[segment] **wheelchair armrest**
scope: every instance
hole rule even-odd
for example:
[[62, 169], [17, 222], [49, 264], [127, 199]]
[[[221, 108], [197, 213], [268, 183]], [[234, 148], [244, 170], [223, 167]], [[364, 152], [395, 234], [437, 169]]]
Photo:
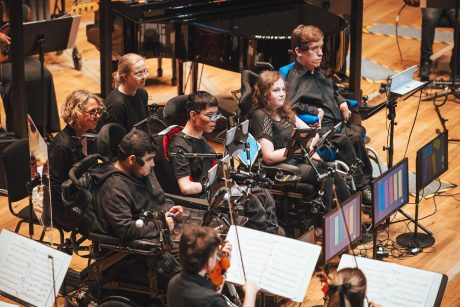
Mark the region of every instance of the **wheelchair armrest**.
[[319, 117], [314, 115], [308, 114], [301, 114], [297, 116], [308, 125], [313, 125], [319, 123]]
[[185, 207], [206, 210], [209, 206], [208, 200], [194, 197], [190, 197], [177, 195], [166, 193], [165, 194], [166, 198], [170, 199], [172, 201], [177, 205], [180, 205]]
[[141, 239], [129, 241], [122, 241], [121, 239], [106, 234], [90, 233], [89, 235], [89, 239], [98, 243], [103, 248], [134, 253], [145, 254], [151, 253], [152, 249], [156, 250], [162, 247], [159, 241], [154, 239]]
[[263, 164], [262, 166], [266, 173], [267, 173], [267, 177], [274, 179], [275, 185], [281, 185], [297, 183], [301, 179], [300, 174], [300, 170], [297, 166], [284, 163], [278, 163], [280, 164], [270, 165]]

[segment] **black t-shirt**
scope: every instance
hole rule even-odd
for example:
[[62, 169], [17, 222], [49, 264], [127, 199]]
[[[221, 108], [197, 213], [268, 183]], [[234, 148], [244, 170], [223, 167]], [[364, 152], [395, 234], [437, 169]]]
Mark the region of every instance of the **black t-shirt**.
[[287, 119], [282, 119], [278, 121], [273, 119], [268, 115], [261, 109], [259, 109], [254, 113], [250, 119], [249, 130], [256, 140], [264, 138], [272, 142], [275, 150], [287, 147], [292, 134], [294, 128], [294, 124], [290, 123]]
[[223, 296], [215, 291], [213, 286], [208, 279], [198, 274], [181, 272], [173, 277], [168, 284], [167, 296], [168, 306], [173, 307], [226, 307], [228, 306]]
[[112, 90], [105, 102], [107, 112], [100, 122], [100, 127], [105, 124], [115, 122], [123, 126], [127, 132], [131, 131], [133, 125], [141, 121], [147, 117], [148, 94], [144, 88], [138, 88], [134, 96], [125, 95], [117, 89]]
[[[192, 181], [204, 183], [207, 177], [207, 173], [214, 163], [214, 159], [208, 158], [189, 158], [178, 155], [180, 156], [171, 157], [174, 172], [177, 179], [190, 176]], [[199, 139], [187, 135], [182, 132], [177, 132], [169, 143], [169, 152], [176, 153], [181, 151], [185, 153], [214, 153], [214, 150], [209, 145], [205, 139]]]

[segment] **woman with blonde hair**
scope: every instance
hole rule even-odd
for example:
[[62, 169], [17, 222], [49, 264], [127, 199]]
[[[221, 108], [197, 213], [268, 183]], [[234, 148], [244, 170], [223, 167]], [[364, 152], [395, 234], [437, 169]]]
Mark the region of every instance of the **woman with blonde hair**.
[[[365, 298], [367, 301], [366, 292], [367, 282], [365, 276], [361, 270], [357, 268], [345, 268], [334, 274], [329, 282], [329, 288], [325, 305], [325, 307], [363, 307]], [[368, 302], [368, 307], [380, 307], [382, 306], [373, 302]]]
[[102, 119], [101, 124], [116, 123], [124, 127], [125, 131], [129, 132], [136, 123], [146, 118], [148, 114], [147, 112], [148, 96], [147, 92], [143, 87], [149, 72], [145, 65], [145, 59], [140, 55], [132, 53], [128, 53], [119, 58], [117, 71], [112, 74], [113, 78], [113, 89], [106, 99], [105, 104], [107, 108], [107, 115]]
[[66, 230], [70, 230], [72, 226], [72, 221], [64, 215], [64, 210], [61, 198], [61, 184], [69, 178], [69, 172], [73, 164], [74, 164], [86, 156], [86, 142], [82, 142], [81, 138], [82, 134], [95, 129], [98, 122], [105, 109], [102, 99], [96, 95], [85, 90], [75, 90], [68, 96], [64, 105], [61, 111], [61, 115], [66, 125], [53, 139], [49, 147], [49, 158], [51, 189], [51, 194], [53, 209], [53, 221]]

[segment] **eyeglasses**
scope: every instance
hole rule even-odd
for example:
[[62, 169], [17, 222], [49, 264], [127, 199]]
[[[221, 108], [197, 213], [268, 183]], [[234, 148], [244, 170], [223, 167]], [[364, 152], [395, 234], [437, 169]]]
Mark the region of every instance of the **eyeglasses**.
[[199, 111], [197, 111], [198, 113], [203, 115], [209, 119], [211, 121], [217, 121], [221, 116], [222, 118], [222, 114], [223, 113], [219, 112], [212, 114], [206, 114]]
[[82, 111], [88, 114], [91, 118], [93, 118], [97, 116], [101, 116], [102, 114], [106, 112], [107, 111], [103, 108], [99, 108], [89, 111]]
[[134, 74], [138, 79], [140, 79], [144, 77], [145, 76], [146, 78], [149, 74], [149, 69], [145, 69], [143, 72], [139, 72]]

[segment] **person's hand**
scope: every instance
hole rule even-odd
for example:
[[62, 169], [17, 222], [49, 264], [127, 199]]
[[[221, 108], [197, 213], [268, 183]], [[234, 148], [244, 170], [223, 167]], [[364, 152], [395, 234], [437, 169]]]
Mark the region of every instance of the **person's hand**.
[[315, 152], [311, 157], [311, 159], [316, 161], [321, 162], [323, 161], [321, 157], [319, 156], [317, 152]]
[[168, 211], [168, 213], [175, 215], [173, 217], [177, 219], [181, 217], [184, 211], [183, 207], [181, 206], [172, 206]]
[[225, 241], [224, 240], [223, 245], [221, 249], [225, 256], [227, 256], [230, 260], [232, 250], [232, 246], [229, 241]]
[[10, 45], [11, 43], [11, 38], [5, 34], [0, 32], [0, 44], [5, 45]]
[[324, 117], [324, 111], [320, 108], [318, 108], [318, 112], [317, 116], [319, 119], [318, 123], [312, 125], [308, 125], [312, 128], [317, 129], [321, 129], [321, 125], [323, 117]]
[[349, 110], [347, 102], [345, 101], [340, 104], [340, 109], [342, 116], [343, 119], [345, 123], [347, 123], [351, 115], [351, 111]]

